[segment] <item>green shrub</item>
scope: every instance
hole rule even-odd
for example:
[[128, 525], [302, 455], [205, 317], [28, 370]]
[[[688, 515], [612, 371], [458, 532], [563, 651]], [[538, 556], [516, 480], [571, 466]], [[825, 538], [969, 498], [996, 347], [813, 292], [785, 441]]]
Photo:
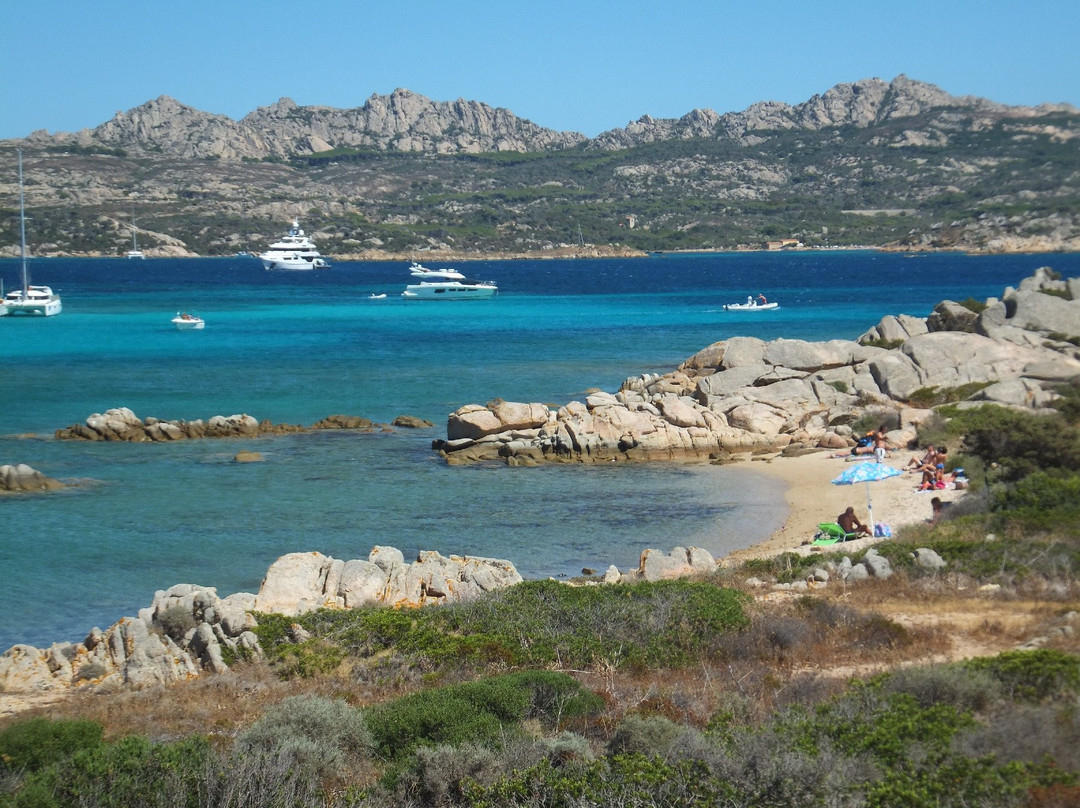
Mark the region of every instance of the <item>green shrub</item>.
[[95, 722], [86, 720], [51, 720], [44, 718], [32, 718], [13, 723], [0, 732], [0, 771], [20, 772], [25, 771], [33, 772], [69, 757], [78, 750], [95, 748], [102, 743], [103, 728]]
[[945, 445], [959, 436], [950, 429], [950, 420], [943, 415], [943, 410], [934, 410], [932, 415], [917, 426], [917, 435], [916, 442], [920, 447]]
[[883, 427], [886, 432], [896, 429], [900, 426], [899, 414], [896, 410], [883, 408], [870, 404], [863, 415], [850, 424], [854, 435], [861, 436]]
[[[934, 530], [932, 539], [918, 544], [934, 550], [948, 563], [948, 569], [951, 574], [967, 575], [983, 583], [989, 582], [1010, 583], [1034, 576], [1051, 579], [1063, 575], [1070, 575], [1080, 564], [1080, 549], [1052, 539], [1038, 540], [1025, 535], [1023, 530], [1015, 531], [1019, 537], [999, 537], [993, 541], [985, 541], [984, 536], [987, 531], [986, 517], [975, 515], [941, 521]], [[912, 545], [898, 543], [888, 550], [890, 563], [910, 575], [929, 574], [916, 565], [911, 558]]]
[[783, 803], [740, 801], [735, 799], [734, 789], [720, 779], [712, 776], [697, 762], [684, 760], [671, 763], [641, 755], [616, 755], [570, 767], [557, 766], [546, 760], [535, 765], [515, 772], [491, 786], [469, 784], [466, 791], [466, 803], [477, 808], [501, 808], [547, 806], [685, 806], [696, 808], [724, 805], [778, 805]]
[[511, 729], [528, 719], [536, 719], [550, 726], [565, 718], [598, 712], [604, 706], [601, 699], [583, 688], [568, 675], [544, 671], [528, 671], [431, 689], [368, 708], [364, 713], [378, 752], [388, 758], [401, 758], [422, 744], [465, 744], [491, 745], [501, 738], [504, 728]]
[[679, 737], [686, 731], [685, 727], [662, 716], [633, 714], [626, 716], [621, 722], [609, 741], [608, 746], [609, 753], [635, 753], [652, 757], [669, 758], [669, 751]]
[[325, 779], [340, 773], [347, 764], [367, 757], [373, 748], [373, 740], [361, 713], [343, 701], [306, 695], [289, 698], [271, 707], [236, 740], [237, 751], [258, 753], [271, 758], [280, 758], [299, 768], [315, 779]]
[[1055, 342], [1066, 342], [1073, 345], [1080, 346], [1080, 336], [1072, 335], [1062, 332], [1051, 332], [1047, 334], [1049, 342], [1043, 342], [1044, 347], [1055, 347], [1050, 343]]
[[299, 623], [315, 637], [299, 645], [287, 641], [287, 623], [268, 615], [257, 630], [267, 657], [290, 674], [313, 664], [306, 654], [336, 665], [347, 655], [362, 659], [379, 659], [389, 650], [408, 659], [422, 660], [428, 670], [448, 665], [496, 663], [517, 666], [545, 666], [556, 664], [579, 668], [601, 664], [664, 667], [691, 664], [716, 646], [723, 634], [746, 626], [745, 594], [710, 583], [681, 580], [637, 584], [576, 587], [550, 580], [527, 582], [468, 602], [429, 609], [402, 611], [379, 607], [346, 611], [322, 610], [288, 620]]
[[825, 383], [838, 392], [844, 394], [849, 393], [849, 385], [845, 382], [841, 380], [836, 380]]
[[905, 341], [904, 339], [892, 339], [877, 338], [862, 340], [860, 344], [869, 347], [876, 347], [891, 350], [901, 347]]
[[187, 632], [196, 627], [196, 621], [189, 609], [176, 605], [166, 609], [157, 615], [157, 621], [166, 635], [176, 641], [182, 639]]
[[814, 557], [806, 556], [793, 553], [783, 553], [773, 557], [749, 559], [742, 566], [743, 571], [754, 576], [766, 576], [774, 578], [781, 583], [790, 583], [797, 580], [805, 580], [815, 567], [821, 566], [820, 556]]
[[975, 299], [971, 297], [969, 297], [964, 300], [959, 302], [960, 305], [977, 314], [982, 313], [987, 307], [986, 302]]
[[998, 681], [984, 671], [979, 671], [959, 665], [935, 665], [898, 669], [883, 677], [883, 689], [885, 693], [905, 693], [914, 698], [919, 707], [924, 709], [936, 705], [950, 705], [964, 711], [984, 712], [1001, 697], [1002, 690]]
[[195, 737], [168, 744], [156, 744], [137, 736], [129, 736], [112, 743], [103, 743], [82, 749], [31, 774], [21, 786], [11, 805], [21, 808], [64, 808], [75, 805], [85, 805], [97, 808], [130, 808], [134, 806], [175, 805], [193, 805], [205, 768], [212, 759], [211, 748], [205, 738]]
[[1008, 486], [997, 487], [992, 493], [992, 508], [998, 511], [1008, 511], [1010, 518], [1024, 520], [1029, 526], [1041, 529], [1049, 529], [1058, 524], [1071, 522], [1075, 524], [1080, 518], [1080, 474], [1055, 469], [1050, 471], [1037, 471]]
[[461, 802], [468, 784], [491, 785], [505, 774], [501, 760], [491, 749], [471, 744], [464, 744], [459, 746], [441, 745], [417, 749], [413, 761], [397, 778], [397, 789], [410, 803], [414, 801], [421, 805], [440, 806], [457, 804]]
[[1070, 382], [1058, 385], [1055, 389], [1059, 396], [1052, 402], [1052, 406], [1059, 411], [1070, 425], [1074, 425], [1080, 422], [1080, 379], [1074, 379]]
[[928, 408], [938, 404], [944, 403], [943, 398], [939, 395], [937, 386], [920, 388], [910, 393], [907, 399], [908, 403], [915, 407]]
[[996, 464], [997, 470], [996, 478], [1006, 482], [1014, 482], [1034, 472], [1061, 469], [1080, 472], [1080, 430], [1066, 423], [1060, 415], [1038, 416], [997, 407], [981, 407], [967, 411], [962, 419], [964, 430], [964, 452], [978, 457], [987, 465]]
[[1045, 295], [1057, 297], [1066, 300], [1070, 300], [1072, 299], [1068, 289], [1043, 289], [1039, 291]]
[[989, 386], [991, 382], [970, 382], [965, 384], [952, 387], [939, 388], [934, 386], [917, 389], [909, 395], [908, 402], [914, 406], [926, 408], [967, 400], [976, 393]]
[[1055, 697], [1075, 698], [1080, 692], [1080, 657], [1050, 649], [1039, 649], [1030, 651], [1015, 651], [1002, 653], [995, 657], [972, 659], [963, 664], [966, 669], [984, 673], [999, 681], [1010, 698], [1036, 702]]

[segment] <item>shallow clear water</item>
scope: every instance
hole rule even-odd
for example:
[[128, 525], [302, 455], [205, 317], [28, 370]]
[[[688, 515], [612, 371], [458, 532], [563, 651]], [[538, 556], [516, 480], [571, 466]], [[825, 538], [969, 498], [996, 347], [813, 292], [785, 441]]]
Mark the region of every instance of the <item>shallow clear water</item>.
[[[26, 463], [64, 481], [90, 481], [55, 495], [4, 497], [0, 552], [0, 646], [81, 639], [93, 625], [104, 626], [149, 604], [155, 590], [183, 582], [217, 587], [220, 594], [255, 590], [271, 561], [288, 551], [315, 550], [340, 558], [362, 558], [374, 544], [511, 559], [525, 577], [577, 574], [584, 567], [633, 566], [643, 548], [695, 544], [719, 555], [767, 536], [784, 518], [781, 487], [751, 468], [657, 464], [524, 468], [447, 466], [429, 449], [432, 438], [445, 436], [446, 415], [463, 404], [502, 399], [563, 405], [593, 387], [614, 391], [628, 375], [666, 371], [711, 342], [737, 335], [810, 339], [855, 338], [889, 312], [925, 315], [942, 299], [986, 298], [1048, 264], [1066, 275], [1080, 275], [1080, 256], [906, 256], [854, 252], [680, 256], [622, 260], [475, 262], [457, 265], [473, 276], [497, 281], [501, 293], [494, 300], [446, 303], [402, 300], [407, 263], [337, 263], [329, 271], [268, 274], [255, 259], [34, 260], [34, 282], [50, 284], [64, 296], [64, 314], [39, 321], [0, 317], [0, 463]], [[294, 435], [246, 441], [193, 441], [171, 444], [94, 444], [51, 440], [52, 431], [121, 405], [141, 416], [188, 420], [243, 412], [272, 421], [309, 425], [331, 413], [357, 414], [384, 423], [403, 413], [435, 422], [434, 430]], [[726, 313], [721, 306], [761, 292], [782, 304], [775, 312]], [[205, 318], [204, 331], [177, 332], [168, 320], [180, 309]], [[0, 275], [9, 289], [17, 282], [18, 262], [0, 260]], [[240, 448], [262, 452], [266, 463], [232, 464]]]

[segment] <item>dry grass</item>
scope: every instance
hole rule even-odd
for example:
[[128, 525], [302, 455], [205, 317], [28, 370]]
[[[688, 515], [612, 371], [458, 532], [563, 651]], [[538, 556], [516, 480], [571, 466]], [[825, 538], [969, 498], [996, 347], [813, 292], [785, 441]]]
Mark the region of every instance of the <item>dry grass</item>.
[[[758, 597], [751, 609], [751, 628], [726, 638], [720, 654], [687, 669], [634, 672], [610, 668], [571, 672], [607, 700], [609, 709], [601, 724], [614, 726], [624, 714], [645, 711], [698, 727], [718, 714], [730, 714], [751, 722], [763, 720], [775, 709], [794, 704], [812, 704], [839, 691], [850, 677], [864, 677], [896, 667], [994, 655], [1044, 637], [1044, 645], [1080, 654], [1080, 637], [1061, 628], [1064, 614], [1080, 609], [1076, 601], [958, 588], [942, 581], [910, 582], [900, 575], [886, 581], [872, 581], [848, 587], [832, 586], [807, 593], [781, 592]], [[237, 664], [228, 675], [211, 676], [175, 686], [109, 694], [81, 693], [24, 710], [19, 714], [91, 719], [102, 723], [111, 738], [135, 733], [157, 740], [170, 740], [197, 733], [229, 740], [255, 720], [268, 706], [302, 693], [345, 699], [358, 706], [423, 688], [426, 677], [377, 682], [340, 672], [322, 677], [283, 681], [264, 663]], [[458, 678], [452, 670], [445, 679]]]
[[329, 679], [321, 680], [282, 681], [266, 664], [256, 662], [235, 665], [227, 675], [205, 677], [181, 684], [107, 694], [79, 693], [35, 713], [57, 718], [84, 718], [98, 721], [105, 727], [107, 736], [114, 737], [135, 734], [161, 741], [178, 739], [195, 733], [232, 738], [238, 730], [251, 724], [268, 706], [279, 702], [290, 696], [306, 693], [335, 697], [347, 697], [341, 682]]

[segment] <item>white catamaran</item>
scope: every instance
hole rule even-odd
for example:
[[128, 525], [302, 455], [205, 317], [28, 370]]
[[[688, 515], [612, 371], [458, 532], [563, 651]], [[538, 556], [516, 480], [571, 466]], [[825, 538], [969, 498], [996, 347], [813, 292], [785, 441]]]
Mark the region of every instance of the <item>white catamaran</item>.
[[134, 208], [132, 211], [132, 225], [131, 227], [133, 243], [133, 248], [127, 252], [127, 259], [145, 259], [145, 255], [142, 251], [138, 249], [137, 240], [137, 233], [135, 221]]
[[19, 177], [20, 223], [22, 270], [22, 288], [8, 292], [2, 301], [3, 313], [8, 315], [51, 316], [60, 314], [62, 310], [61, 298], [49, 286], [29, 285], [25, 225], [26, 220], [23, 181], [22, 153], [21, 148], [18, 153]]

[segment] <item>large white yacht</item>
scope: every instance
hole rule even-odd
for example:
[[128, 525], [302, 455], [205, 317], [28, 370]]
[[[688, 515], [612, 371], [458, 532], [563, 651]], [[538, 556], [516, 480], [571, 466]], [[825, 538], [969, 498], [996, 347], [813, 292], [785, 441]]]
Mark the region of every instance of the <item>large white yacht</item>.
[[328, 268], [329, 264], [321, 255], [313, 241], [300, 228], [298, 220], [294, 219], [292, 226], [287, 234], [278, 241], [271, 244], [267, 250], [259, 256], [266, 270], [307, 270]]
[[493, 282], [469, 279], [457, 270], [449, 269], [431, 270], [414, 262], [410, 267], [410, 276], [421, 279], [419, 283], [407, 285], [401, 296], [407, 299], [459, 300], [481, 299], [493, 297], [499, 291]]
[[61, 297], [48, 286], [30, 285], [27, 264], [25, 224], [26, 219], [23, 186], [22, 153], [20, 148], [19, 153], [20, 227], [22, 270], [22, 287], [7, 293], [0, 304], [5, 315], [38, 316], [52, 316], [62, 313]]

